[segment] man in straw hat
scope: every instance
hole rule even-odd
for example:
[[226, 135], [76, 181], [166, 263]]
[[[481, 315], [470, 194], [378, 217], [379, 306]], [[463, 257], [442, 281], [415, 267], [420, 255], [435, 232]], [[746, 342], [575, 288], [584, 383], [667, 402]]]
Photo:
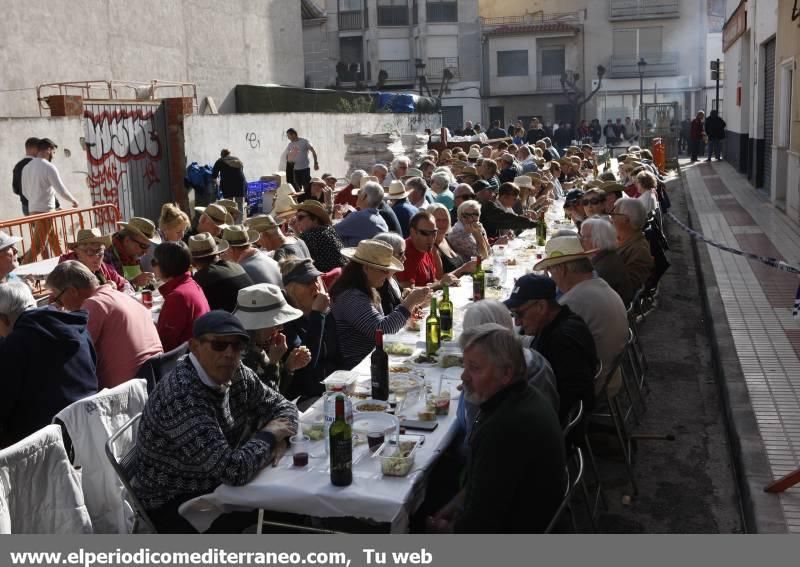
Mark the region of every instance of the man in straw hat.
[[235, 309], [238, 291], [253, 284], [251, 278], [239, 264], [224, 260], [220, 260], [220, 255], [228, 249], [229, 245], [226, 241], [216, 238], [207, 233], [200, 233], [189, 238], [188, 244], [193, 264], [197, 270], [193, 277], [205, 294], [210, 308], [214, 310], [220, 309], [231, 312]]
[[299, 233], [298, 237], [304, 242], [315, 265], [321, 272], [328, 272], [334, 269], [345, 265], [345, 260], [341, 257], [342, 241], [332, 225], [330, 215], [320, 203], [313, 201], [309, 201], [296, 206], [295, 229]]
[[[534, 266], [534, 270], [547, 270], [558, 288], [562, 293], [558, 300], [559, 304], [568, 306], [570, 310], [580, 316], [588, 327], [594, 340], [597, 355], [603, 365], [602, 376], [607, 376], [612, 369], [615, 360], [625, 347], [628, 334], [628, 322], [625, 304], [617, 293], [608, 284], [604, 279], [593, 277], [593, 266], [590, 258], [597, 250], [584, 251], [579, 237], [565, 236], [553, 238], [547, 242], [545, 250], [546, 258]], [[598, 393], [603, 383], [595, 384], [595, 391]]]
[[217, 203], [213, 203], [205, 207], [195, 207], [195, 211], [199, 214], [196, 231], [197, 234], [206, 232], [218, 238], [224, 226], [235, 223], [233, 217], [224, 206]]
[[409, 220], [418, 212], [418, 208], [409, 203], [408, 198], [412, 191], [406, 189], [402, 181], [395, 180], [390, 183], [386, 196], [399, 222], [402, 234], [405, 239], [409, 236]]
[[594, 406], [595, 397], [593, 380], [597, 367], [597, 356], [593, 337], [585, 322], [567, 306], [563, 306], [556, 301], [556, 284], [550, 277], [528, 274], [518, 279], [509, 298], [504, 303], [525, 335], [535, 337], [531, 346], [548, 360], [555, 374], [560, 402], [559, 417], [562, 424], [579, 400], [584, 403], [584, 411], [590, 411]]
[[99, 388], [112, 388], [134, 377], [138, 369], [148, 359], [163, 352], [161, 341], [153, 321], [151, 312], [133, 297], [119, 292], [110, 286], [101, 285], [89, 268], [78, 261], [67, 261], [59, 264], [47, 277], [46, 284], [53, 298], [58, 298], [58, 303], [67, 311], [85, 310], [89, 315], [88, 328], [97, 354], [97, 376]]
[[[276, 391], [260, 381], [253, 371], [241, 364], [241, 354], [251, 337], [237, 318], [223, 311], [212, 311], [196, 319], [193, 328], [193, 337], [189, 342], [190, 355], [180, 359], [174, 371], [164, 378], [146, 403], [139, 427], [136, 464], [133, 479], [133, 488], [159, 533], [196, 533], [194, 529], [178, 512], [179, 505], [190, 499], [213, 491], [221, 484], [243, 486], [271, 462], [276, 465], [287, 448], [286, 441], [299, 430], [297, 408]], [[238, 512], [222, 515], [210, 527], [209, 532], [239, 532], [256, 521], [255, 513]]]
[[18, 256], [18, 251], [15, 245], [24, 240], [20, 237], [11, 236], [0, 230], [0, 283], [6, 283], [10, 281], [19, 281], [19, 279], [13, 272], [19, 267]]
[[294, 371], [306, 367], [311, 360], [311, 351], [293, 336], [293, 344], [287, 344], [287, 336], [283, 333], [284, 325], [303, 316], [303, 312], [288, 304], [280, 287], [265, 282], [240, 290], [234, 315], [248, 332], [251, 339], [242, 358], [243, 364], [255, 372], [261, 381], [284, 394], [287, 390]]
[[471, 184], [478, 180], [480, 176], [479, 176], [476, 168], [471, 166], [467, 166], [462, 169], [460, 174], [457, 177], [458, 182], [461, 183]]
[[224, 228], [221, 239], [229, 244], [229, 249], [222, 254], [223, 259], [240, 264], [255, 284], [269, 283], [280, 287], [282, 283], [280, 269], [277, 262], [266, 253], [252, 246], [260, 237], [258, 232], [240, 225], [235, 225]]
[[221, 206], [227, 211], [233, 220], [232, 224], [239, 222], [242, 218], [245, 212], [244, 208], [239, 206], [233, 199], [223, 199], [216, 200], [213, 204]]
[[256, 243], [260, 247], [265, 250], [273, 253], [273, 258], [276, 262], [280, 262], [288, 256], [294, 256], [301, 259], [311, 258], [309, 250], [304, 242], [292, 236], [285, 235], [283, 231], [274, 218], [270, 215], [261, 214], [250, 218], [244, 223], [247, 227], [258, 232], [260, 236]]
[[354, 246], [362, 240], [368, 239], [377, 234], [388, 230], [387, 223], [379, 213], [378, 209], [383, 201], [384, 189], [376, 182], [367, 182], [360, 191], [357, 203], [358, 211], [351, 213], [334, 227], [345, 246]]
[[117, 222], [120, 230], [112, 236], [112, 245], [105, 250], [104, 261], [112, 266], [121, 276], [130, 281], [134, 288], [143, 287], [154, 282], [154, 274], [150, 272], [143, 272], [141, 267], [140, 260], [153, 246], [159, 244], [161, 240], [154, 223], [148, 219], [139, 217], [132, 217], [126, 222]]
[[59, 263], [71, 260], [77, 260], [88, 268], [97, 278], [101, 285], [108, 283], [112, 284], [118, 291], [132, 295], [136, 292], [130, 282], [120, 275], [111, 264], [105, 263], [104, 258], [105, 252], [111, 245], [111, 236], [103, 236], [99, 228], [79, 229], [74, 242], [68, 242], [67, 247], [72, 251], [60, 257]]

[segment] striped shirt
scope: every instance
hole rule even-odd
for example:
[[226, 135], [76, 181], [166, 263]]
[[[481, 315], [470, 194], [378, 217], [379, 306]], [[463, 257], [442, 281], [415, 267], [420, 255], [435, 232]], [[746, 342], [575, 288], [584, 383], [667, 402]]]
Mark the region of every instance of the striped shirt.
[[403, 327], [411, 314], [404, 306], [400, 305], [388, 315], [384, 315], [381, 305], [375, 305], [367, 294], [360, 290], [354, 289], [349, 289], [340, 294], [332, 303], [332, 313], [336, 322], [340, 351], [343, 357], [345, 368], [351, 369], [364, 359], [375, 347], [375, 331], [380, 328], [385, 334], [393, 334], [399, 332]]

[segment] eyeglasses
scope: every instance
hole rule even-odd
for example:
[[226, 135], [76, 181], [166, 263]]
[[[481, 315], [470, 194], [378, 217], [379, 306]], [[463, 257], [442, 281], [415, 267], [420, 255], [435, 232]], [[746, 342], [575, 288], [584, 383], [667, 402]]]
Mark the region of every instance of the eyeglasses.
[[98, 248], [84, 248], [80, 249], [82, 253], [86, 254], [87, 256], [94, 257], [103, 256], [106, 248], [102, 246]]
[[219, 340], [213, 339], [215, 340], [205, 340], [202, 342], [208, 343], [212, 349], [216, 352], [225, 352], [229, 347], [233, 349], [234, 352], [240, 352], [243, 350], [245, 343], [242, 341], [227, 341]]
[[531, 309], [536, 303], [536, 301], [532, 302], [526, 307], [524, 309], [510, 310], [511, 316], [515, 319], [522, 319], [527, 311]]
[[455, 195], [454, 198], [455, 199], [469, 200], [475, 197], [475, 195], [471, 193], [469, 194]]
[[469, 218], [478, 218], [480, 217], [480, 213], [474, 212], [466, 212], [462, 214], [462, 217]]
[[597, 205], [605, 202], [605, 200], [603, 199], [597, 198], [594, 198], [590, 199], [585, 199], [581, 202], [584, 206], [593, 205]]
[[415, 228], [415, 230], [423, 236], [427, 237], [434, 236], [434, 237], [439, 233], [438, 229], [431, 230], [427, 230], [419, 229]]
[[50, 299], [49, 303], [57, 306], [62, 307], [63, 305], [60, 300], [64, 293], [66, 292], [68, 288], [65, 288], [57, 294], [54, 298]]

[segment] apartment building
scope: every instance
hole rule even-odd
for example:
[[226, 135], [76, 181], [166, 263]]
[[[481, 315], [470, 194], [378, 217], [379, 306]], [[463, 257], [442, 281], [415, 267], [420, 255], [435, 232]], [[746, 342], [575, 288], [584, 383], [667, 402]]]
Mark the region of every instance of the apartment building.
[[[559, 74], [572, 78], [577, 89], [589, 93], [599, 86], [596, 94], [581, 111], [581, 118], [604, 120], [638, 116], [639, 102], [678, 102], [684, 115], [690, 115], [700, 108], [705, 108], [705, 88], [707, 84], [707, 59], [708, 1], [687, 0], [484, 0], [481, 5], [483, 52], [483, 70], [484, 120], [502, 116], [505, 122], [533, 115], [541, 116], [547, 122], [565, 119], [569, 116]], [[604, 70], [601, 82], [598, 74], [598, 66]]]
[[376, 89], [399, 92], [429, 93], [438, 97], [445, 68], [453, 75], [442, 94], [442, 118], [445, 125], [456, 127], [466, 120], [480, 120], [480, 27], [478, 17], [478, 0], [302, 0], [306, 6], [303, 29], [304, 41], [306, 86], [319, 88]]

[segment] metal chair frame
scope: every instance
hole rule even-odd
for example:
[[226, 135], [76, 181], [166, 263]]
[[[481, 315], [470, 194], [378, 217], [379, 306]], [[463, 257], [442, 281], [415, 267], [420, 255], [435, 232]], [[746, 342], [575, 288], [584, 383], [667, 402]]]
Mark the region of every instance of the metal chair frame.
[[573, 455], [570, 460], [574, 462], [576, 471], [574, 475], [574, 480], [570, 480], [570, 461], [565, 465], [565, 475], [566, 485], [563, 499], [550, 522], [544, 532], [546, 534], [552, 533], [566, 510], [570, 515], [570, 520], [573, 532], [577, 532], [574, 515], [571, 509], [571, 501], [578, 486], [582, 481], [584, 474], [584, 461], [582, 452], [580, 448], [576, 447]]

